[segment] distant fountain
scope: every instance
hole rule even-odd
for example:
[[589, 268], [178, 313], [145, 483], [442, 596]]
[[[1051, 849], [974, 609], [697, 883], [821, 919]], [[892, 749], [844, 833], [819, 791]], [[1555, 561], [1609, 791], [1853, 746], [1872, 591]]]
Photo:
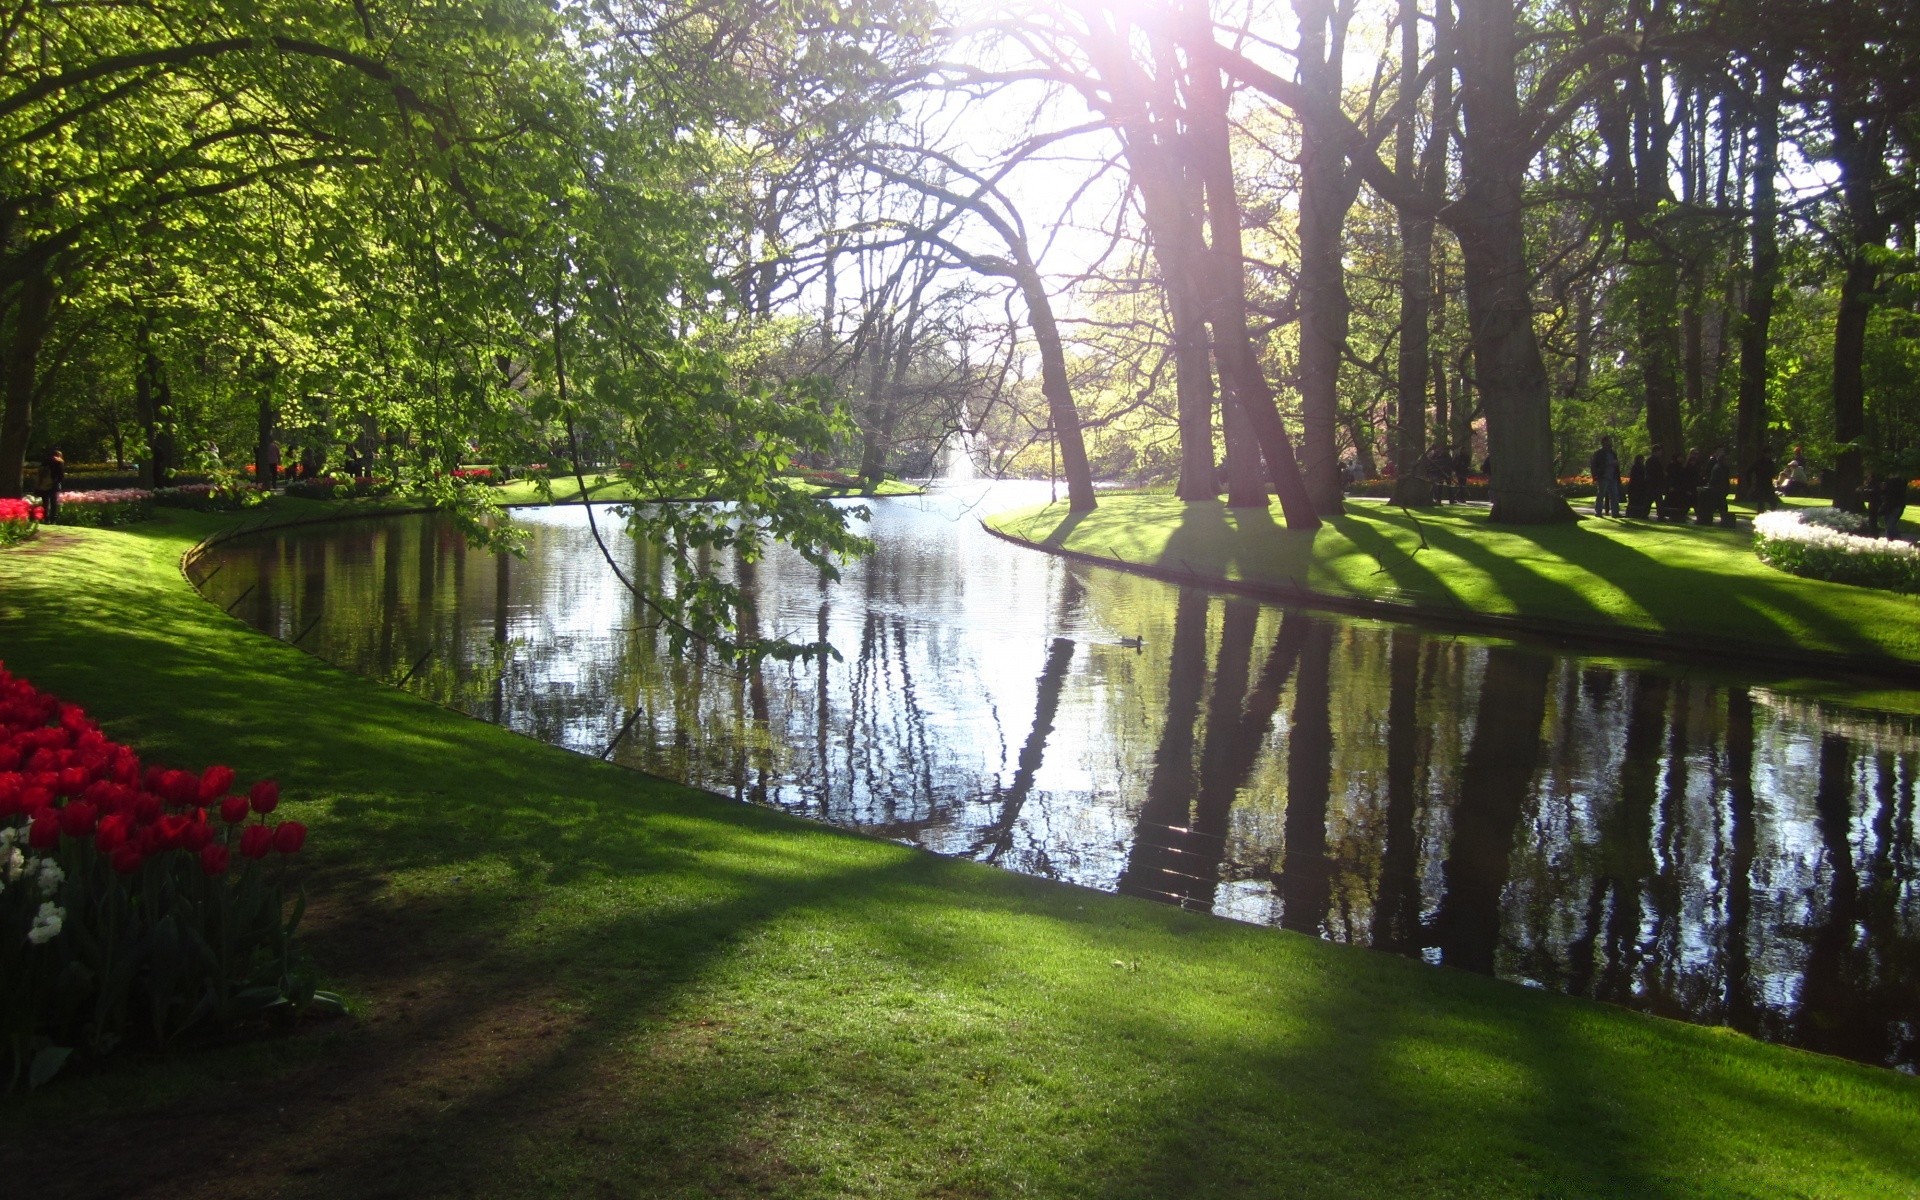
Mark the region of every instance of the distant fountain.
[[934, 478], [940, 482], [953, 483], [967, 483], [976, 480], [978, 476], [974, 454], [976, 437], [969, 429], [969, 414], [962, 398], [953, 428], [941, 444], [938, 462]]
[[964, 430], [957, 430], [950, 434], [942, 444], [935, 477], [939, 482], [954, 483], [973, 482], [977, 477], [977, 470], [972, 454], [973, 435]]

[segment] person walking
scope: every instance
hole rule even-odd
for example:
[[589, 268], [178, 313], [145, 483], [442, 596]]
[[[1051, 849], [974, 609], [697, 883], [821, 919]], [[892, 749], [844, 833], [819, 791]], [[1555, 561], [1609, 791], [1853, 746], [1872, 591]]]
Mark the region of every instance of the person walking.
[[1666, 505], [1666, 461], [1660, 446], [1656, 445], [1651, 448], [1646, 460], [1646, 489], [1647, 507], [1640, 515], [1645, 518], [1653, 515], [1657, 508], [1660, 517], [1664, 520]]
[[38, 484], [44, 510], [44, 522], [51, 524], [57, 522], [60, 504], [60, 495], [64, 485], [65, 464], [61, 450], [57, 446], [49, 449], [41, 461]]
[[1706, 467], [1695, 505], [1696, 523], [1703, 525], [1711, 524], [1717, 515], [1723, 524], [1732, 525], [1732, 519], [1726, 496], [1731, 482], [1731, 472], [1727, 465], [1724, 451], [1715, 450]]
[[1590, 473], [1595, 489], [1594, 511], [1596, 516], [1618, 518], [1620, 514], [1620, 463], [1609, 435], [1602, 435], [1599, 447], [1590, 458]]
[[1666, 493], [1662, 509], [1663, 519], [1684, 522], [1687, 518], [1700, 483], [1698, 450], [1685, 457], [1677, 449], [1667, 464], [1666, 479]]
[[1898, 525], [1907, 505], [1909, 482], [1906, 471], [1888, 469], [1883, 471], [1877, 494], [1879, 514], [1884, 530], [1884, 538], [1893, 539], [1898, 538]]
[[1637, 455], [1629, 471], [1626, 493], [1626, 516], [1631, 519], [1645, 520], [1649, 514], [1650, 504], [1647, 479], [1648, 467], [1648, 455]]

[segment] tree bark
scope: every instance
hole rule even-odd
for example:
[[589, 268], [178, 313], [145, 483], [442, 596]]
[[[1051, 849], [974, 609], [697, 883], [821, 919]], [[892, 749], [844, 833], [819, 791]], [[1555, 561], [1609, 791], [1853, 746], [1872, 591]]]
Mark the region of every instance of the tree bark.
[[142, 427], [147, 453], [146, 484], [151, 487], [165, 487], [171, 480], [174, 467], [174, 439], [171, 429], [173, 418], [170, 387], [164, 365], [152, 349], [150, 331], [143, 322], [136, 336], [135, 402], [136, 418]]
[[[1344, 511], [1336, 438], [1338, 419], [1338, 377], [1349, 329], [1350, 303], [1345, 285], [1342, 236], [1345, 217], [1356, 193], [1338, 132], [1323, 128], [1315, 107], [1301, 111], [1301, 158], [1299, 298], [1300, 320], [1299, 368], [1303, 429], [1302, 446], [1307, 490], [1317, 513], [1336, 516]], [[1344, 25], [1332, 0], [1295, 0], [1300, 22], [1299, 80], [1303, 90], [1337, 112], [1340, 103]]]
[[1769, 67], [1761, 82], [1757, 110], [1751, 124], [1755, 140], [1751, 234], [1751, 265], [1740, 329], [1740, 370], [1737, 419], [1737, 441], [1743, 493], [1751, 497], [1761, 482], [1748, 479], [1749, 468], [1766, 454], [1768, 432], [1767, 391], [1771, 321], [1779, 272], [1777, 176], [1778, 172], [1780, 73]]
[[1554, 488], [1549, 383], [1534, 329], [1522, 222], [1527, 143], [1516, 96], [1517, 41], [1513, 0], [1459, 0], [1459, 58], [1465, 126], [1462, 142], [1463, 182], [1452, 225], [1461, 241], [1476, 381], [1487, 418], [1493, 522], [1511, 524], [1534, 524], [1573, 520], [1572, 510]]
[[[1427, 399], [1432, 342], [1430, 329], [1435, 285], [1433, 258], [1435, 223], [1432, 217], [1403, 207], [1397, 212], [1401, 255], [1395, 458], [1394, 504], [1424, 504], [1433, 500], [1433, 483], [1418, 478], [1420, 464], [1428, 450]], [[1401, 54], [1400, 103], [1404, 112], [1396, 138], [1396, 174], [1411, 178], [1415, 165], [1414, 145], [1419, 91], [1419, 12], [1417, 0], [1400, 0]], [[1431, 131], [1422, 161], [1422, 187], [1432, 198], [1444, 197], [1450, 71], [1436, 72]], [[1435, 53], [1440, 57], [1450, 53], [1445, 2], [1436, 13]], [[1443, 378], [1436, 381], [1435, 427], [1444, 441], [1446, 415]]]
[[1219, 492], [1213, 457], [1212, 414], [1215, 390], [1203, 306], [1188, 280], [1175, 286], [1170, 277], [1176, 267], [1177, 253], [1163, 253], [1156, 237], [1154, 250], [1168, 281], [1168, 299], [1173, 331], [1178, 428], [1180, 432], [1181, 463], [1176, 494], [1186, 501], [1214, 500]]
[[1204, 262], [1216, 360], [1223, 388], [1244, 413], [1258, 441], [1289, 530], [1310, 531], [1320, 527], [1320, 517], [1301, 472], [1272, 391], [1257, 357], [1248, 323], [1241, 212], [1233, 178], [1227, 118], [1227, 98], [1205, 8], [1188, 9], [1191, 111], [1197, 155], [1205, 182], [1206, 217], [1213, 242]]
[[1835, 102], [1832, 113], [1833, 153], [1839, 167], [1848, 228], [1847, 256], [1835, 324], [1832, 395], [1835, 441], [1843, 446], [1835, 461], [1832, 482], [1836, 501], [1851, 502], [1863, 479], [1863, 457], [1860, 441], [1864, 433], [1864, 358], [1867, 328], [1881, 274], [1871, 252], [1885, 244], [1890, 224], [1874, 192], [1884, 182], [1888, 136], [1884, 122], [1876, 119], [1865, 123], [1849, 108]]
[[1027, 265], [1016, 274], [1040, 354], [1042, 370], [1042, 390], [1048, 404], [1049, 417], [1060, 453], [1062, 469], [1068, 484], [1070, 512], [1094, 511], [1097, 504], [1080, 422], [1073, 400], [1064, 352], [1050, 300], [1037, 270]]
[[38, 374], [39, 354], [47, 333], [55, 295], [52, 275], [43, 267], [26, 276], [15, 297], [4, 352], [4, 409], [0, 409], [0, 497], [17, 498], [24, 492], [26, 453], [31, 432], [32, 410]]

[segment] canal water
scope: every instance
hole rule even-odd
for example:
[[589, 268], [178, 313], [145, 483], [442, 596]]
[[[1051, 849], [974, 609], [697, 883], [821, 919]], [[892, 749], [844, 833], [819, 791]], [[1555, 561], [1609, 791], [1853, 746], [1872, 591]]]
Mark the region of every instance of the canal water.
[[[472, 550], [452, 525], [429, 514], [295, 528], [235, 538], [196, 560], [192, 574], [206, 596], [262, 630], [339, 664], [544, 740], [770, 807], [1016, 870], [1346, 942], [1910, 1071], [1920, 1064], [1920, 842], [1914, 828], [1920, 721], [1868, 710], [1814, 706], [1729, 671], [1590, 658], [1209, 594], [1012, 546], [979, 529], [981, 511], [1044, 499], [1045, 486], [998, 484], [869, 503], [875, 552], [829, 584], [795, 555], [777, 551], [755, 565], [716, 557], [707, 568], [744, 585], [758, 633], [831, 641], [842, 658], [733, 672], [698, 656], [678, 660], [603, 560], [578, 506], [517, 512], [532, 534], [524, 560]], [[673, 573], [652, 547], [611, 539], [625, 571], [669, 589]]]

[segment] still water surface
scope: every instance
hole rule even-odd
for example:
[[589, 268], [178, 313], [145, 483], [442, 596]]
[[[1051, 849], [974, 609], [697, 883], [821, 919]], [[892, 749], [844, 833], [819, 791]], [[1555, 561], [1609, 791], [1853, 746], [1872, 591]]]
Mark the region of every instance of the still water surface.
[[[452, 526], [432, 516], [389, 518], [252, 535], [218, 547], [193, 568], [204, 594], [254, 625], [330, 660], [545, 740], [772, 807], [1022, 871], [1304, 932], [1912, 1071], [1920, 1064], [1920, 845], [1914, 826], [1920, 723], [1873, 711], [1816, 708], [1729, 673], [1592, 659], [1217, 596], [1010, 546], [979, 530], [978, 511], [1041, 499], [1045, 487], [1000, 484], [871, 504], [875, 552], [833, 585], [786, 552], [751, 566], [717, 558], [709, 568], [748, 585], [760, 631], [833, 642], [843, 661], [768, 665], [743, 677], [696, 658], [677, 661], [599, 556], [579, 507], [520, 511], [533, 536], [524, 561], [472, 551]], [[671, 587], [657, 553], [616, 539], [625, 569]]]

